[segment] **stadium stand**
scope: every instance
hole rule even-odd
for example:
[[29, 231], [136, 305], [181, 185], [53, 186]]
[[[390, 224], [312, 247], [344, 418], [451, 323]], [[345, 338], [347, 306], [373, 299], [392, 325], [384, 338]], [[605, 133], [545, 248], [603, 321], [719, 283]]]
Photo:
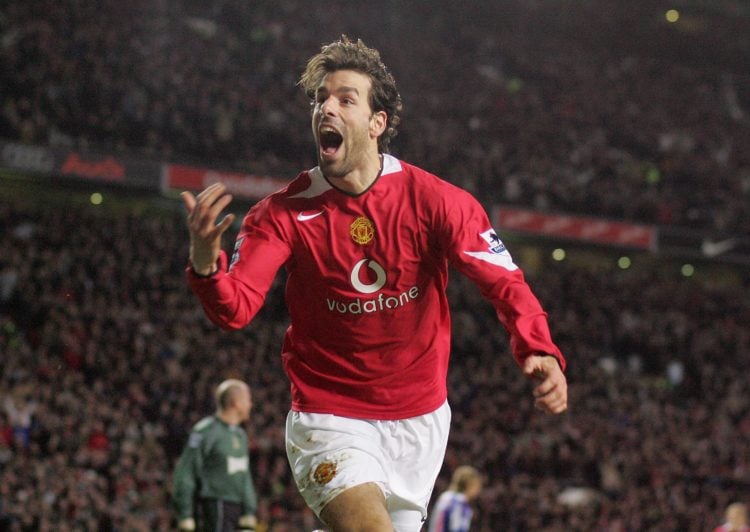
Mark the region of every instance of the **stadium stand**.
[[315, 10], [296, 0], [245, 3], [175, 0], [89, 3], [44, 1], [10, 3], [0, 20], [3, 34], [1, 88], [0, 137], [34, 143], [137, 152], [158, 158], [228, 165], [288, 178], [315, 162], [309, 139], [305, 98], [295, 83], [304, 62], [323, 43], [346, 31], [377, 46], [393, 70], [406, 103], [404, 123], [395, 148], [408, 159], [481, 194], [488, 203], [501, 201], [546, 210], [582, 213], [711, 230], [721, 234], [748, 234], [750, 195], [749, 58], [747, 7], [740, 2], [685, 2], [684, 17], [671, 25], [651, 2], [555, 2], [548, 4], [517, 1], [482, 3], [470, 9], [452, 3], [334, 2], [338, 9]]

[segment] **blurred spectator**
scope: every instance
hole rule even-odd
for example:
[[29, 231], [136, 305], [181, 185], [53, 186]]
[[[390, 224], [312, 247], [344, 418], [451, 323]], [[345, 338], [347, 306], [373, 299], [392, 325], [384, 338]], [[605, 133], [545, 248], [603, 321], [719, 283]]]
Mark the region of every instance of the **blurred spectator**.
[[470, 530], [473, 512], [471, 505], [472, 501], [478, 497], [482, 488], [483, 480], [479, 472], [473, 467], [466, 465], [461, 465], [454, 471], [448, 489], [439, 495], [431, 512], [429, 520], [429, 532], [466, 532]]
[[726, 519], [725, 523], [715, 528], [713, 532], [750, 532], [750, 526], [748, 522], [747, 508], [745, 504], [736, 502], [728, 506], [725, 513]]
[[30, 389], [17, 389], [15, 394], [6, 396], [3, 407], [10, 423], [10, 428], [13, 440], [19, 448], [26, 449], [30, 442], [30, 434], [32, 418], [36, 410], [37, 405], [31, 398]]

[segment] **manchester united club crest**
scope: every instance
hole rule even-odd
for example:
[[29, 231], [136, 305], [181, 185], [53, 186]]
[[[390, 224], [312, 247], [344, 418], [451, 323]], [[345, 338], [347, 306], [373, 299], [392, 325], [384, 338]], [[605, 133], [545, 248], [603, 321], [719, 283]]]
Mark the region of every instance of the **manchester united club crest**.
[[354, 242], [360, 245], [368, 245], [373, 240], [375, 231], [373, 223], [368, 218], [361, 216], [354, 220], [350, 227], [350, 234]]

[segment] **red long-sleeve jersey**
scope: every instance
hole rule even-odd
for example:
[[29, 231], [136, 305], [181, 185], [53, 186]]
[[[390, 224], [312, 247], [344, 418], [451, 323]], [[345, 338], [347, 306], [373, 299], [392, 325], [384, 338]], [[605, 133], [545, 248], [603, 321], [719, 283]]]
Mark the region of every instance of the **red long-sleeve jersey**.
[[449, 263], [476, 283], [484, 296], [492, 303], [509, 334], [512, 352], [519, 364], [532, 353], [552, 354], [564, 369], [564, 356], [551, 340], [546, 315], [492, 226], [483, 207], [467, 192], [423, 170], [384, 154], [381, 174], [365, 192], [353, 196], [331, 186], [318, 168], [303, 172], [284, 189], [255, 204], [244, 218], [229, 268], [223, 254], [218, 274], [203, 279], [188, 269], [189, 282], [211, 320], [223, 328], [238, 329], [249, 323], [262, 305], [276, 273], [283, 265], [287, 271], [286, 300], [291, 320], [282, 347], [283, 366], [291, 382], [292, 409], [369, 419], [402, 419], [432, 412], [446, 400], [450, 342], [450, 318], [446, 291]]

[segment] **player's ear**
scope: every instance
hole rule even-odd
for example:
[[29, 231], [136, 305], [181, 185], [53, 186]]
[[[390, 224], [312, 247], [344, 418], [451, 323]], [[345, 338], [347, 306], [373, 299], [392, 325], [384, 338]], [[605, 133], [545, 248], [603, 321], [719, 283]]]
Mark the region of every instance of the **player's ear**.
[[370, 134], [372, 138], [377, 138], [384, 133], [387, 123], [387, 113], [384, 111], [377, 111], [372, 114], [370, 122]]

